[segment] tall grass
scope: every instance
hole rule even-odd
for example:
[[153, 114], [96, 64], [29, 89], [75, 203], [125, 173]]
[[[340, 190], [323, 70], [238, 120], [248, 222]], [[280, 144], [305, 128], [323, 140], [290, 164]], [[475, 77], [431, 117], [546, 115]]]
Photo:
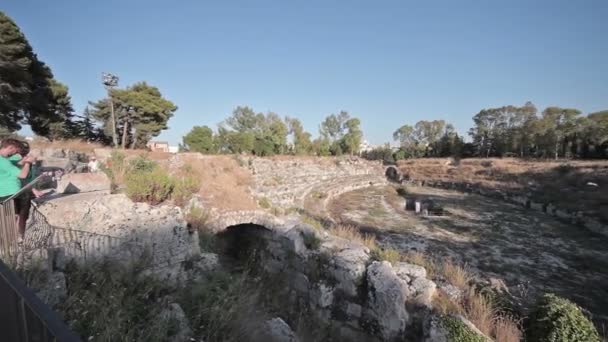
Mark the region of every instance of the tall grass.
[[331, 229], [331, 233], [336, 236], [347, 239], [348, 240], [357, 242], [367, 247], [371, 250], [377, 249], [377, 245], [376, 243], [375, 236], [368, 234], [363, 234], [356, 228], [353, 226], [340, 224], [335, 226]]

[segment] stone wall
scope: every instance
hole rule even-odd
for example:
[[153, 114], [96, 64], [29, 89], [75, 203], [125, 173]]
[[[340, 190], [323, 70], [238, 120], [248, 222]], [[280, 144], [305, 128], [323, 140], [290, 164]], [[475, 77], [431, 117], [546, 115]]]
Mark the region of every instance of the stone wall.
[[367, 161], [356, 157], [347, 157], [343, 158], [286, 158], [282, 159], [260, 158], [247, 158], [245, 161], [253, 175], [254, 181], [252, 192], [255, 197], [265, 197], [271, 202], [273, 206], [286, 208], [293, 207], [303, 207], [307, 198], [316, 196], [325, 200], [329, 197], [364, 186], [385, 184], [386, 180], [383, 175], [382, 167], [379, 163]]

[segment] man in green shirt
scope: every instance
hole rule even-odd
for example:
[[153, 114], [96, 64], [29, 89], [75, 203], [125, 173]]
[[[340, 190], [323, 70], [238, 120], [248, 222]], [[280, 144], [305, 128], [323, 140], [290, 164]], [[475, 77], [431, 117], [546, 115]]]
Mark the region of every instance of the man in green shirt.
[[[23, 145], [18, 140], [12, 139], [5, 139], [0, 144], [0, 203], [4, 203], [7, 199], [16, 193], [21, 189], [21, 180], [27, 178], [29, 174], [32, 161], [31, 157], [27, 156], [21, 160], [22, 167], [20, 168], [12, 161], [9, 158], [21, 151]], [[20, 222], [19, 216], [17, 214], [16, 219], [19, 227], [21, 239], [22, 237], [23, 239], [24, 231], [21, 227], [25, 228], [25, 222]], [[21, 206], [22, 202], [16, 198], [13, 199], [16, 213], [21, 212]]]

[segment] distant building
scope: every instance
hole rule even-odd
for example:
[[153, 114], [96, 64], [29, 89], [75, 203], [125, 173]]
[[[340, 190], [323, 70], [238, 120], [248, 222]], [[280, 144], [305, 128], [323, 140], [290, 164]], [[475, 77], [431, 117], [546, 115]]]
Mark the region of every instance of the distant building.
[[149, 141], [146, 146], [152, 151], [155, 152], [170, 152], [169, 149], [169, 143], [167, 142], [153, 141]]
[[360, 154], [362, 152], [372, 151], [371, 150], [375, 148], [374, 147], [373, 145], [369, 144], [367, 140], [363, 140], [360, 144], [359, 149]]
[[169, 146], [168, 148], [168, 152], [173, 153], [178, 153], [179, 151], [179, 146]]

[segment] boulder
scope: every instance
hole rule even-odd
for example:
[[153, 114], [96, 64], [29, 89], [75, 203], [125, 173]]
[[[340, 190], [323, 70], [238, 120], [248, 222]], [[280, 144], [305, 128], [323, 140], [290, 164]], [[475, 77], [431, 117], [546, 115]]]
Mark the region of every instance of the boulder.
[[404, 262], [397, 262], [393, 267], [397, 275], [403, 279], [408, 279], [405, 281], [410, 282], [409, 277], [417, 278], [421, 277], [426, 279], [427, 273], [425, 267]]
[[368, 248], [360, 244], [342, 238], [334, 237], [320, 245], [323, 252], [327, 254], [329, 260], [327, 270], [328, 275], [337, 282], [336, 288], [341, 290], [349, 296], [353, 297], [357, 295], [357, 289], [363, 281], [365, 275], [366, 265], [370, 257]]
[[276, 317], [265, 322], [264, 326], [266, 331], [264, 333], [265, 337], [268, 337], [264, 340], [271, 342], [294, 342], [299, 341], [288, 324], [282, 319], [278, 317]]
[[375, 261], [367, 268], [368, 294], [368, 304], [370, 317], [375, 323], [383, 340], [392, 340], [403, 334], [409, 321], [409, 315], [406, 310], [405, 303], [410, 293], [406, 282], [399, 278], [392, 268], [390, 263], [386, 261], [379, 262]]
[[109, 191], [111, 186], [111, 182], [105, 173], [101, 172], [96, 173], [78, 173], [65, 175], [58, 181], [57, 188], [57, 193], [67, 194], [71, 194], [83, 192], [100, 191]]

